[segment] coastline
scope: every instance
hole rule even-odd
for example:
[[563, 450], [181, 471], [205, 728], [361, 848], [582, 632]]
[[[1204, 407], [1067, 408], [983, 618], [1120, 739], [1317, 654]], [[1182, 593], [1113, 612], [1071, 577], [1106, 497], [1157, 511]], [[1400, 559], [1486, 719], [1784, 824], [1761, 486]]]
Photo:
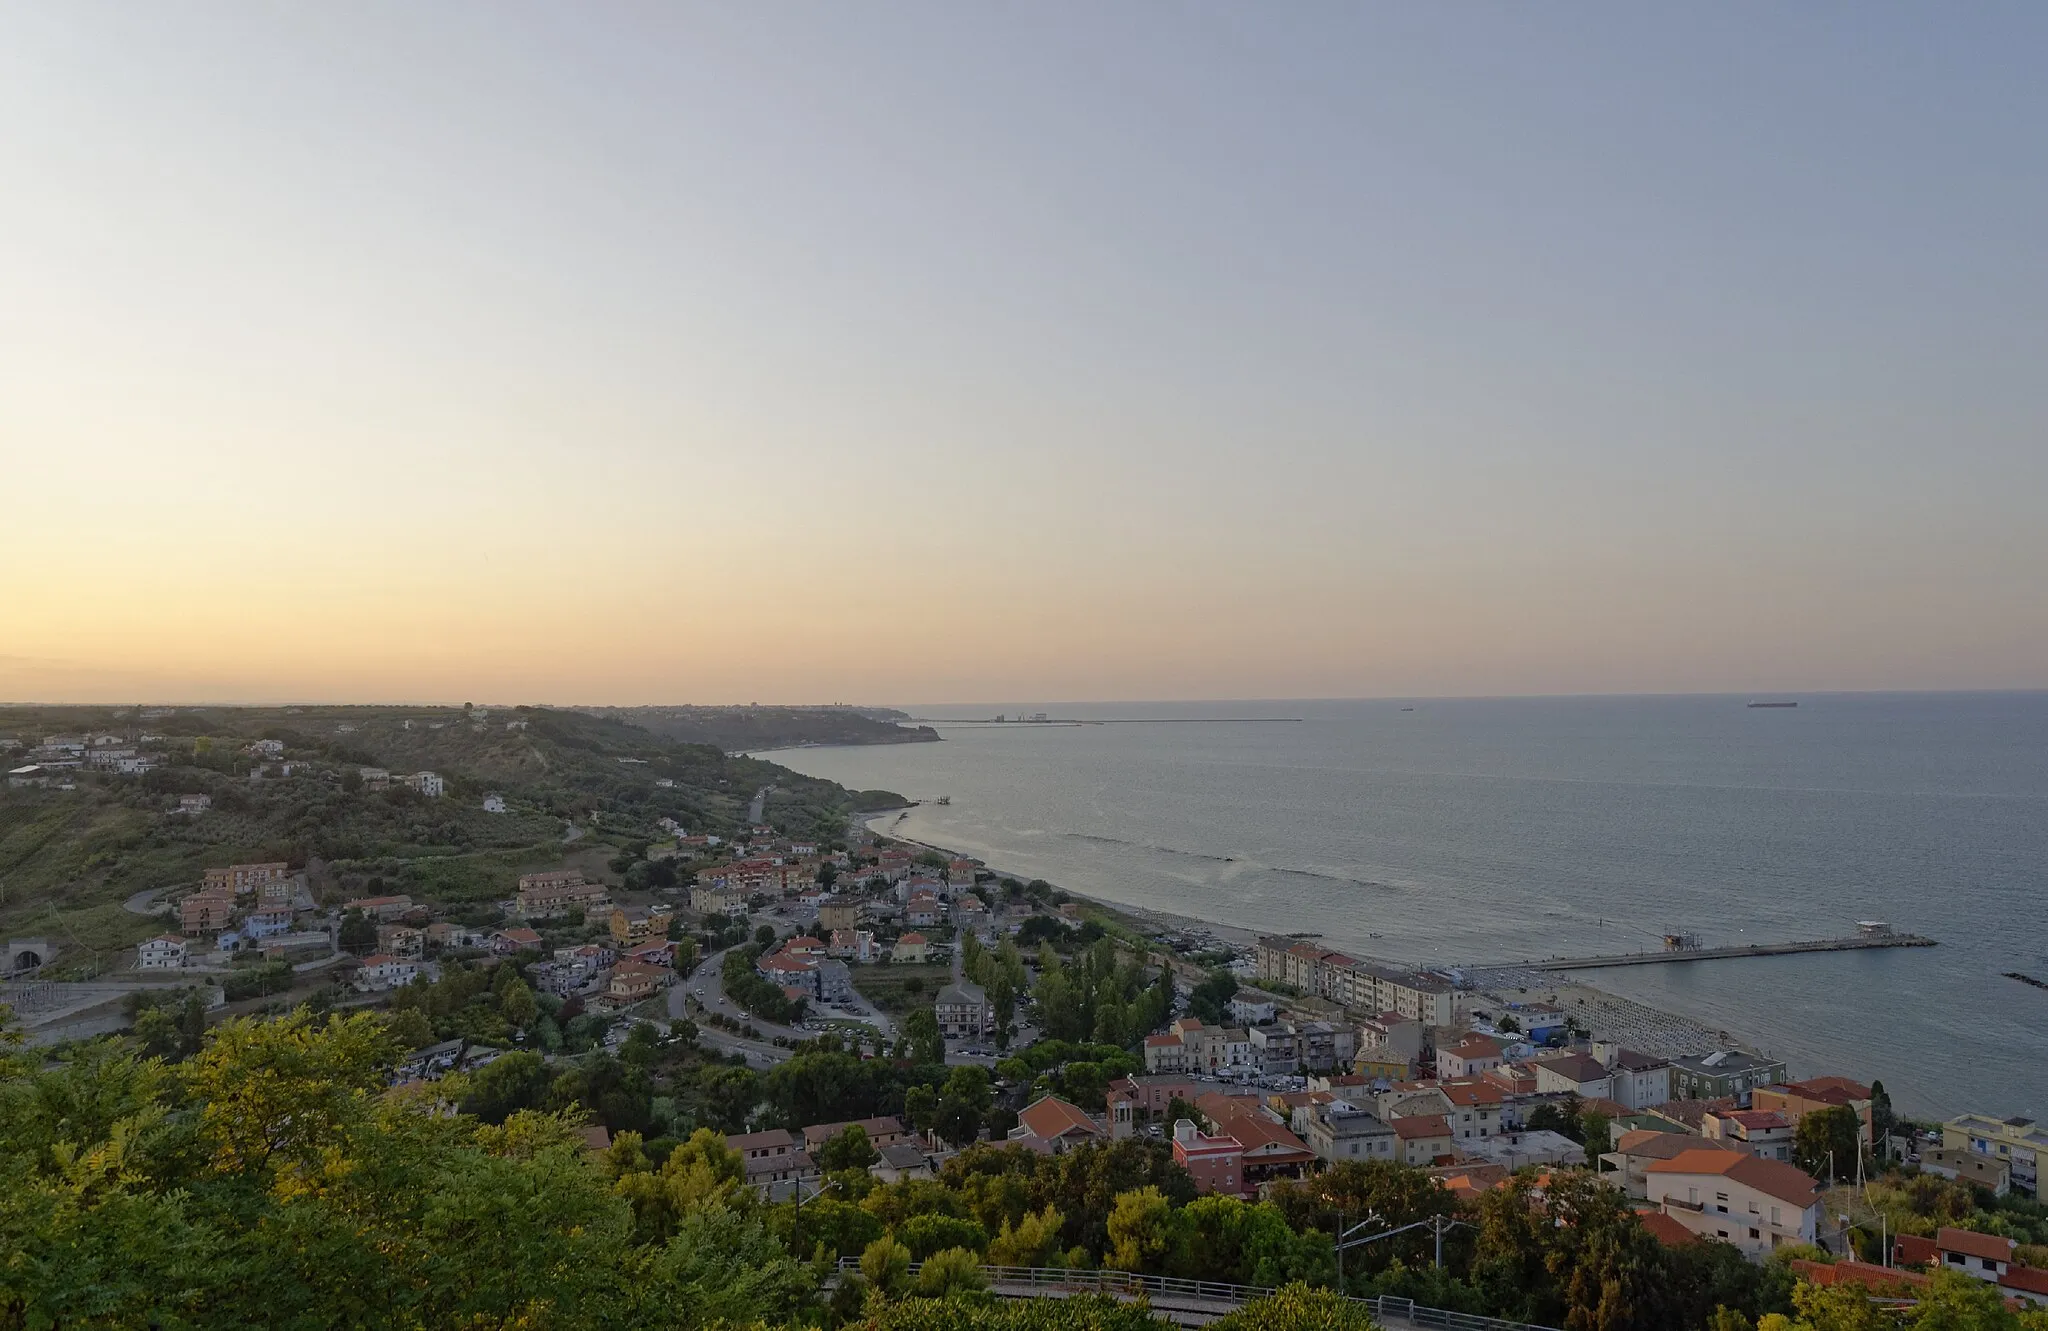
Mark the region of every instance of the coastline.
[[[1508, 1003], [1549, 1002], [1577, 1018], [1593, 1039], [1614, 1040], [1644, 1053], [1666, 1057], [1725, 1049], [1760, 1052], [1753, 1042], [1680, 1013], [1667, 1011], [1610, 992], [1567, 973], [1528, 973], [1498, 972], [1474, 981], [1471, 990], [1501, 1007]], [[1176, 913], [1114, 901], [1088, 891], [1061, 884], [1051, 886], [1108, 914], [1150, 930], [1200, 931], [1233, 948], [1253, 947], [1259, 935], [1254, 931]], [[920, 804], [913, 803], [859, 816], [871, 834], [954, 858], [972, 858], [955, 849], [895, 832], [883, 825], [900, 819]], [[1036, 876], [1008, 873], [997, 864], [979, 860], [993, 874], [1027, 881]]]

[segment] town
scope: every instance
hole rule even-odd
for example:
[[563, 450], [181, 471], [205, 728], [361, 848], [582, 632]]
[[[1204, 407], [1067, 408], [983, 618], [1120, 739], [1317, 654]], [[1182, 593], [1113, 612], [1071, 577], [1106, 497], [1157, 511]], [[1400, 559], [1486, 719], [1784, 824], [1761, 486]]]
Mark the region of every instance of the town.
[[[599, 755], [614, 809], [585, 807], [543, 869], [478, 852], [481, 869], [454, 876], [429, 856], [384, 876], [319, 854], [220, 862], [127, 896], [120, 910], [148, 932], [117, 965], [99, 948], [85, 971], [62, 931], [7, 940], [14, 1084], [63, 1083], [122, 1055], [192, 1069], [287, 1036], [301, 1046], [378, 1031], [377, 1094], [390, 1105], [463, 1116], [480, 1133], [550, 1123], [596, 1184], [624, 1196], [699, 1169], [724, 1208], [766, 1223], [788, 1287], [754, 1311], [790, 1316], [815, 1299], [847, 1316], [866, 1292], [1030, 1294], [1052, 1278], [1111, 1300], [1136, 1293], [1185, 1322], [1225, 1318], [1290, 1284], [1335, 1294], [1393, 1326], [1440, 1308], [1488, 1325], [1577, 1326], [1591, 1296], [1568, 1280], [1491, 1286], [1507, 1214], [1598, 1216], [1659, 1271], [1602, 1325], [1748, 1325], [1830, 1294], [1895, 1309], [1965, 1293], [2013, 1315], [2048, 1302], [2048, 1213], [2035, 1200], [2048, 1129], [1989, 1110], [1939, 1123], [1909, 1123], [1854, 1069], [1800, 1070], [1734, 1044], [1672, 1049], [1683, 1025], [1640, 1048], [1530, 975], [1481, 980], [1348, 956], [1307, 938], [1265, 937], [1239, 947], [870, 830], [868, 812], [812, 803], [778, 823], [776, 782], [706, 801], [705, 782], [654, 750]], [[259, 738], [232, 745], [147, 731], [39, 735], [10, 772], [8, 797], [25, 812], [106, 798], [170, 839], [250, 816], [247, 791], [317, 788], [337, 807], [393, 808], [412, 819], [455, 807], [479, 827], [559, 819], [518, 782], [341, 760], [381, 732], [403, 751], [457, 737], [520, 750], [586, 724], [560, 714], [471, 710], [333, 722], [323, 740]], [[1263, 1226], [1270, 1237], [1233, 1248], [1218, 1235]], [[1019, 1181], [1001, 1202], [982, 1192], [997, 1177]]]

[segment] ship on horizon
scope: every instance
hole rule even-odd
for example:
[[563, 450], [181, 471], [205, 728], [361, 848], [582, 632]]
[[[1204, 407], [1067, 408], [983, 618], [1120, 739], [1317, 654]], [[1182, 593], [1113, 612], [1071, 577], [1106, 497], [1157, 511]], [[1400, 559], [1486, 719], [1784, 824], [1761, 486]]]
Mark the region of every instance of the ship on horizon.
[[1799, 705], [1797, 701], [1749, 701], [1746, 707], [1754, 709], [1795, 708]]

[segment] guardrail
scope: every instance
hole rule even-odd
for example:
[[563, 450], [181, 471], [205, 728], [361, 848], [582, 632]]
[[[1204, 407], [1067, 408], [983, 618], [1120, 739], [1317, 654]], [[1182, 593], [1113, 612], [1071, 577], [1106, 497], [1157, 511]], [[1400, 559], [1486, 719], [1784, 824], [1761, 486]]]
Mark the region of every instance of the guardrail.
[[[1030, 1293], [1059, 1294], [1091, 1293], [1127, 1298], [1143, 1295], [1150, 1301], [1197, 1301], [1239, 1305], [1275, 1292], [1274, 1288], [1097, 1269], [1051, 1268], [981, 1265], [978, 1269], [991, 1286], [1025, 1287]], [[1395, 1296], [1350, 1299], [1372, 1313], [1381, 1322], [1397, 1321], [1433, 1331], [1550, 1331], [1554, 1329], [1428, 1306]], [[837, 1261], [840, 1272], [857, 1272], [860, 1265], [858, 1257], [844, 1256]], [[914, 1278], [921, 1272], [923, 1262], [911, 1262], [908, 1273]]]

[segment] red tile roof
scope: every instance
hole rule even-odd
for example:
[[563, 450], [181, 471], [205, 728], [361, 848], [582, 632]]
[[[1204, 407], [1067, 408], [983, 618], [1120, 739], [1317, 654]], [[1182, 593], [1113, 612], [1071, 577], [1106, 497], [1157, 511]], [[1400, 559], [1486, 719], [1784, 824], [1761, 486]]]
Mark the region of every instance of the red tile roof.
[[1950, 1227], [1942, 1227], [1938, 1232], [1935, 1241], [1937, 1248], [1944, 1253], [1955, 1252], [1968, 1256], [2006, 1262], [2014, 1261], [2015, 1242], [2002, 1237]]
[[1647, 1174], [1716, 1175], [1730, 1178], [1767, 1195], [1804, 1209], [1816, 1204], [1821, 1194], [1813, 1178], [1793, 1165], [1759, 1159], [1749, 1154], [1696, 1146], [1669, 1160], [1656, 1160], [1644, 1168]]
[[1998, 1283], [2001, 1287], [2013, 1289], [2032, 1294], [2048, 1296], [2048, 1271], [2026, 1266], [2013, 1265], [2000, 1277]]
[[1897, 1262], [1906, 1265], [1927, 1265], [1939, 1262], [1939, 1250], [1934, 1240], [1923, 1236], [1901, 1234], [1894, 1237], [1894, 1252]]
[[1795, 1258], [1790, 1264], [1795, 1273], [1806, 1283], [1820, 1285], [1858, 1284], [1876, 1292], [1905, 1292], [1930, 1283], [1926, 1275], [1853, 1260], [1842, 1260], [1830, 1263]]
[[1100, 1137], [1103, 1130], [1083, 1111], [1076, 1106], [1049, 1094], [1026, 1107], [1019, 1115], [1019, 1121], [1034, 1136], [1044, 1140], [1052, 1140], [1064, 1135], [1075, 1134]]
[[1637, 1212], [1638, 1220], [1650, 1235], [1666, 1246], [1676, 1246], [1698, 1241], [1700, 1236], [1688, 1229], [1676, 1219], [1660, 1211]]
[[1446, 1118], [1441, 1115], [1413, 1115], [1393, 1120], [1391, 1124], [1397, 1136], [1403, 1141], [1451, 1137], [1452, 1133]]

